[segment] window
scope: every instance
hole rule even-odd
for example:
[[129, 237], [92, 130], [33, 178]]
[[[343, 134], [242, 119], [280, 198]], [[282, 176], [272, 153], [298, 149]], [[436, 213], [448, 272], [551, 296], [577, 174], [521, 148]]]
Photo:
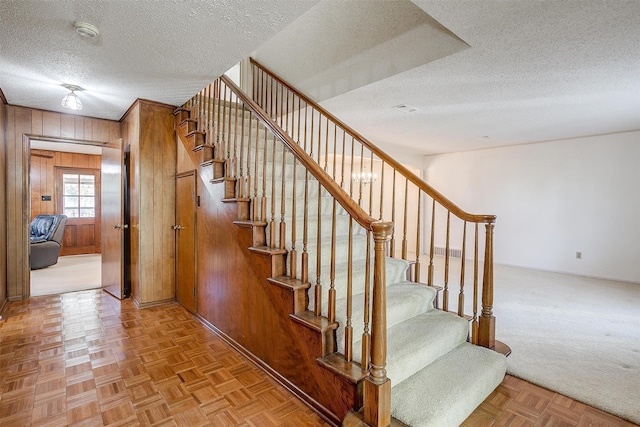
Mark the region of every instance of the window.
[[96, 215], [96, 184], [94, 175], [89, 175], [73, 173], [64, 173], [63, 176], [62, 196], [63, 202], [63, 213], [70, 218], [94, 218]]

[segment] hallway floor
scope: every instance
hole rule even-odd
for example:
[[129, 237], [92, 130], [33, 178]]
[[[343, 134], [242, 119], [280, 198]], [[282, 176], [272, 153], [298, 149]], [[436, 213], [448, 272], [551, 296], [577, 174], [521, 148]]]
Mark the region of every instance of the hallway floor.
[[[98, 289], [57, 295], [52, 295], [11, 303], [0, 323], [0, 424], [4, 427], [81, 425], [86, 426], [317, 426], [326, 425], [312, 410], [205, 327], [179, 305], [168, 305], [138, 310], [130, 299], [121, 302]], [[507, 375], [502, 385], [465, 421], [464, 426], [532, 425], [633, 426], [625, 421]]]

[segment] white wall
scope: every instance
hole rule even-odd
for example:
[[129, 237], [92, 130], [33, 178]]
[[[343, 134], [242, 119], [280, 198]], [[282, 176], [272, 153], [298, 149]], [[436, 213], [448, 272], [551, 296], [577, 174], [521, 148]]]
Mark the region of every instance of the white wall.
[[[425, 156], [426, 181], [465, 210], [474, 213], [494, 214], [498, 216], [495, 232], [495, 259], [496, 263], [635, 282], [640, 282], [640, 131], [609, 135], [449, 154]], [[578, 251], [582, 252], [582, 260], [575, 259]]]

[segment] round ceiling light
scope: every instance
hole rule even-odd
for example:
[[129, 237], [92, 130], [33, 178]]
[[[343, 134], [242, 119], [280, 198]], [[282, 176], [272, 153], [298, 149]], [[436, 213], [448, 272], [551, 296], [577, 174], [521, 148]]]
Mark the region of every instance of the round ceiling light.
[[89, 38], [95, 38], [99, 36], [99, 32], [98, 28], [91, 24], [83, 22], [77, 21], [74, 24], [74, 28], [75, 32], [84, 37]]

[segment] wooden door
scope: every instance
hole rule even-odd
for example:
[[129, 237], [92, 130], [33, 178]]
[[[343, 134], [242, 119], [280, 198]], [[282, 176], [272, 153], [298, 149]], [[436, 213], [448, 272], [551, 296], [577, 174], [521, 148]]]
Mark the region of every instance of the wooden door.
[[71, 255], [101, 253], [101, 226], [100, 181], [101, 175], [99, 170], [58, 167], [55, 169], [56, 181], [56, 212], [64, 214], [68, 217], [64, 233], [60, 256]]
[[124, 234], [128, 225], [124, 223], [124, 213], [123, 202], [124, 192], [122, 139], [120, 138], [102, 148], [101, 187], [102, 232], [102, 288], [117, 298], [122, 299], [126, 297], [124, 286]]
[[190, 311], [195, 312], [196, 254], [195, 238], [196, 234], [196, 172], [176, 176], [176, 224], [174, 228], [176, 232], [176, 298], [178, 302]]

